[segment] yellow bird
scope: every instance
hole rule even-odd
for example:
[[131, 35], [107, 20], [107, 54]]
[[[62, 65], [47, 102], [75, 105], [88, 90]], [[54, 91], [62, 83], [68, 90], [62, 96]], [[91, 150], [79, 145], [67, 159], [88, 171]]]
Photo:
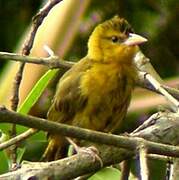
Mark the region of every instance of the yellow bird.
[[[117, 16], [100, 24], [95, 28], [90, 37], [88, 43], [88, 54], [73, 66], [70, 70], [66, 72], [60, 80], [51, 106], [48, 113], [48, 120], [80, 127], [108, 133], [118, 133], [122, 131], [122, 124], [126, 123], [124, 119], [130, 102], [132, 92], [135, 82], [137, 74], [136, 68], [133, 63], [133, 59], [138, 49], [138, 45], [147, 41], [146, 39], [141, 36], [134, 34], [129, 23], [124, 19]], [[68, 144], [65, 137], [54, 134], [49, 134], [49, 143], [43, 156], [48, 161], [65, 157]]]

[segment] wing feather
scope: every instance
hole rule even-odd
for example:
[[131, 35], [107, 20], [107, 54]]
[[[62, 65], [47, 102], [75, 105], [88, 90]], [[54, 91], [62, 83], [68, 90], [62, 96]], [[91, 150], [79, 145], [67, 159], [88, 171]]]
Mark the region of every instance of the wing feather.
[[80, 82], [81, 78], [84, 74], [91, 66], [90, 60], [86, 57], [76, 64], [68, 71], [63, 75], [58, 84], [56, 93], [54, 97], [53, 102], [50, 109], [49, 108], [48, 117], [49, 120], [58, 122], [71, 124], [71, 122], [76, 112], [82, 111], [85, 107], [88, 100], [88, 97], [82, 95], [80, 87]]

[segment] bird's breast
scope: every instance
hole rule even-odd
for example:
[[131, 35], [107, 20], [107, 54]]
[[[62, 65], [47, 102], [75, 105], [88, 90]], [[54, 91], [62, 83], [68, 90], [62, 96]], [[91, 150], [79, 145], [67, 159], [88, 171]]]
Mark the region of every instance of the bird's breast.
[[96, 102], [100, 101], [104, 101], [107, 99], [111, 100], [114, 98], [120, 99], [130, 94], [134, 84], [134, 71], [135, 71], [134, 67], [126, 67], [118, 66], [114, 64], [110, 65], [111, 64], [97, 64], [87, 71], [84, 74], [81, 80], [80, 86], [82, 94], [86, 96]]
[[[130, 69], [130, 73], [126, 70], [120, 67], [109, 65], [104, 65], [100, 64], [94, 66], [86, 71], [81, 78], [80, 85], [80, 93], [87, 98], [87, 102], [83, 110], [83, 111], [77, 113], [73, 121], [73, 125], [74, 124], [81, 127], [88, 128], [96, 130], [108, 132], [112, 132], [119, 127], [121, 122], [125, 115], [129, 104], [131, 93], [134, 83], [133, 76], [131, 72], [134, 70]], [[81, 119], [81, 121], [78, 120]]]

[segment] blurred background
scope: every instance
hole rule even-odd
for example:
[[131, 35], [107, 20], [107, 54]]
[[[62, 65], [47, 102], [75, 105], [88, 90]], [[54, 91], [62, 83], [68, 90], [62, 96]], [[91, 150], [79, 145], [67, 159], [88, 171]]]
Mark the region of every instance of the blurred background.
[[[95, 0], [66, 0], [55, 6], [43, 23], [38, 32], [36, 37], [34, 46], [30, 55], [47, 57], [47, 54], [43, 48], [44, 45], [48, 45], [56, 54], [66, 60], [77, 61], [87, 53], [87, 41], [90, 34], [93, 29], [97, 24], [118, 14], [118, 15], [127, 19], [137, 33], [144, 36], [148, 39], [148, 43], [144, 44], [141, 48], [144, 54], [150, 58], [152, 64], [166, 84], [172, 87], [178, 88], [179, 82], [178, 71], [179, 73], [179, 25], [178, 21], [179, 17], [179, 4], [178, 0], [144, 0], [113, 0], [109, 1]], [[32, 18], [44, 4], [47, 1], [41, 0], [37, 1], [31, 0], [24, 1], [18, 0], [4, 1], [6, 0], [0, 0], [0, 51], [11, 52], [21, 52], [22, 45], [28, 33]], [[137, 88], [134, 93], [132, 102], [129, 111], [128, 116], [134, 123], [134, 127], [140, 123], [149, 116], [152, 112], [156, 112], [160, 105], [168, 106], [164, 98], [151, 92]], [[18, 63], [0, 60], [0, 104], [4, 104], [9, 107], [13, 79], [18, 67]], [[24, 76], [21, 88], [20, 102], [22, 102], [36, 82], [47, 69], [41, 66], [27, 64], [25, 68]], [[49, 107], [55, 88], [56, 83], [58, 79], [64, 72], [60, 71], [58, 78], [54, 79], [36, 104], [31, 110], [31, 114], [41, 117], [46, 117], [46, 113]]]
[[[138, 0], [134, 1], [130, 0], [111, 0], [110, 2], [87, 0], [85, 1], [81, 0], [74, 2], [67, 0], [66, 3], [62, 2], [61, 5], [57, 5], [47, 18], [38, 32], [33, 50], [31, 55], [40, 56], [47, 56], [42, 47], [46, 44], [58, 55], [66, 60], [77, 61], [87, 53], [87, 41], [89, 36], [95, 25], [104, 20], [112, 17], [117, 14], [122, 17], [125, 17], [131, 24], [136, 32], [144, 36], [148, 39], [148, 43], [144, 44], [141, 48], [144, 54], [151, 59], [152, 64], [156, 70], [169, 86], [177, 87], [177, 75], [179, 71], [179, 65], [178, 61], [179, 53], [179, 46], [177, 45], [179, 41], [179, 23], [177, 23], [179, 16], [179, 2], [176, 0], [157, 0], [159, 1], [149, 0], [144, 1]], [[0, 51], [13, 52], [20, 52], [23, 43], [26, 35], [31, 24], [31, 20], [33, 16], [46, 1], [36, 1], [30, 0], [26, 1], [14, 0], [10, 1], [0, 0]], [[2, 82], [0, 86], [0, 104], [9, 104], [10, 90], [9, 85], [11, 84], [14, 74], [16, 71], [17, 63], [13, 63], [5, 61], [0, 61], [0, 82]], [[142, 93], [140, 91], [134, 97], [135, 101], [131, 104], [130, 111], [142, 111], [156, 108], [156, 105], [161, 104], [166, 104], [162, 97]], [[43, 67], [37, 67], [34, 65], [29, 65], [30, 72], [27, 66], [23, 84], [21, 89], [21, 102], [25, 98], [27, 94], [37, 80], [45, 71]], [[59, 7], [63, 5], [63, 9]]]

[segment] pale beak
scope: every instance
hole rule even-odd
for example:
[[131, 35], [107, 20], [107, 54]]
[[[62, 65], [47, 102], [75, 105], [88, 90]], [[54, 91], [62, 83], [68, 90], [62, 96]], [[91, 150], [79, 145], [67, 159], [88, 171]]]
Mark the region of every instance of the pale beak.
[[122, 43], [129, 46], [132, 46], [137, 45], [147, 42], [147, 39], [139, 35], [133, 33], [129, 33], [129, 37]]

